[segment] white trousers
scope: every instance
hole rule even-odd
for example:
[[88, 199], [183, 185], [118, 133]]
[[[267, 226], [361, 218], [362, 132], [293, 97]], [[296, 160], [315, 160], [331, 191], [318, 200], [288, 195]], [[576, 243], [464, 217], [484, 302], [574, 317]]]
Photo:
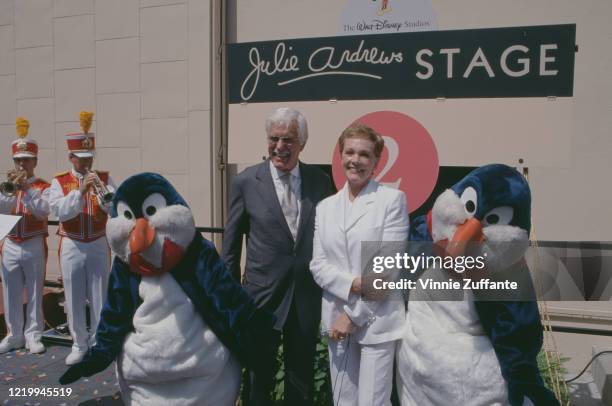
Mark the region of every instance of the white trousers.
[[[73, 339], [73, 348], [84, 350], [95, 344], [95, 334], [99, 320], [102, 307], [106, 298], [109, 270], [110, 254], [107, 239], [103, 237], [88, 243], [78, 241], [62, 236], [60, 243], [59, 257], [64, 286], [69, 328]], [[90, 331], [87, 330], [86, 317], [86, 299], [89, 304], [90, 312]]]
[[[46, 261], [46, 250], [44, 237], [38, 236], [19, 243], [5, 238], [2, 249], [2, 257], [3, 303], [5, 311], [5, 319], [8, 332], [7, 337], [13, 341], [22, 341], [24, 337], [28, 340], [40, 340], [44, 326], [44, 321], [42, 309], [42, 299]], [[27, 302], [25, 332], [24, 329], [23, 300], [24, 286], [26, 290]]]
[[386, 342], [381, 344], [363, 345], [358, 343], [351, 335], [343, 341], [329, 341], [329, 348], [331, 383], [333, 392], [334, 406], [389, 406], [392, 388], [394, 355], [397, 341]]

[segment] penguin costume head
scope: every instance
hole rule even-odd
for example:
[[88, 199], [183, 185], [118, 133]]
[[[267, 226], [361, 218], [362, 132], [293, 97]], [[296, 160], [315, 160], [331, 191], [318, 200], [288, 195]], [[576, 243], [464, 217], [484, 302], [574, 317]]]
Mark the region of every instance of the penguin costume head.
[[524, 253], [528, 244], [529, 231], [531, 226], [531, 193], [525, 178], [513, 168], [502, 164], [491, 164], [477, 168], [437, 198], [431, 212], [427, 215], [428, 231], [433, 241], [446, 249], [453, 256], [462, 255], [467, 243], [474, 242], [481, 254], [486, 254], [489, 267], [506, 267], [516, 262]]
[[185, 201], [171, 184], [161, 175], [153, 173], [142, 173], [130, 177], [121, 184], [114, 195], [111, 211], [111, 217], [107, 223], [107, 236], [110, 247], [123, 261], [129, 264], [131, 271], [143, 275], [156, 275], [169, 271], [179, 263], [196, 234], [195, 224], [192, 212]]

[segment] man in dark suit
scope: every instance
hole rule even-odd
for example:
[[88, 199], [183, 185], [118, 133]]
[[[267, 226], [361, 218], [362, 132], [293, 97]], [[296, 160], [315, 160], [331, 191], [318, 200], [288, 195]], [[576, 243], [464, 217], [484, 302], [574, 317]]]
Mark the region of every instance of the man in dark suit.
[[299, 155], [306, 143], [308, 135], [306, 120], [300, 112], [289, 108], [279, 108], [266, 119], [266, 129], [269, 159], [242, 172], [234, 179], [230, 193], [229, 212], [223, 243], [223, 258], [234, 276], [240, 279], [240, 260], [243, 235], [247, 235], [247, 251], [243, 287], [252, 297], [258, 306], [267, 309], [278, 317], [275, 327], [267, 337], [262, 337], [255, 368], [248, 371], [243, 398], [247, 405], [269, 405], [273, 381], [276, 371], [275, 358], [282, 336], [285, 370], [285, 405], [312, 405], [315, 348], [318, 338], [321, 309], [321, 291], [314, 281], [309, 270], [312, 252], [315, 212], [317, 203], [332, 193], [330, 178], [316, 167], [299, 162]]

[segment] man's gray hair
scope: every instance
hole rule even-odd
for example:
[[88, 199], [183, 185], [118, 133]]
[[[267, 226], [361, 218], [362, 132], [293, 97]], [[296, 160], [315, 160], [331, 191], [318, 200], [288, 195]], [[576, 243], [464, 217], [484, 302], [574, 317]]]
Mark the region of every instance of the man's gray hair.
[[283, 125], [289, 128], [295, 121], [297, 124], [297, 130], [299, 142], [303, 147], [306, 143], [308, 138], [308, 131], [307, 122], [304, 116], [298, 111], [294, 109], [286, 107], [282, 107], [277, 109], [268, 116], [265, 123], [266, 135], [269, 135], [273, 125]]

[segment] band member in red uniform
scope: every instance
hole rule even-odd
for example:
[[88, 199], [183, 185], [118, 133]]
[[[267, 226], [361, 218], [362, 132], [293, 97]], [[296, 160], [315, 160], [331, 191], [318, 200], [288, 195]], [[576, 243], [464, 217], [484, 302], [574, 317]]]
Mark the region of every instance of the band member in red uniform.
[[[60, 264], [65, 291], [69, 326], [73, 340], [72, 350], [66, 359], [66, 365], [72, 365], [81, 361], [89, 348], [95, 344], [95, 333], [106, 294], [110, 263], [110, 253], [105, 233], [110, 194], [116, 188], [107, 171], [91, 171], [95, 152], [95, 135], [89, 131], [94, 113], [81, 112], [81, 133], [73, 133], [66, 136], [72, 170], [55, 174], [50, 188], [49, 203], [52, 211], [58, 218], [60, 225], [58, 233], [61, 237], [59, 252]], [[90, 315], [89, 332], [86, 323], [86, 299], [89, 303]]]
[[[35, 176], [34, 171], [37, 164], [38, 145], [35, 140], [28, 137], [29, 123], [25, 118], [18, 118], [16, 123], [19, 138], [12, 143], [11, 147], [15, 170], [9, 171], [7, 181], [0, 185], [0, 213], [21, 216], [19, 221], [2, 244], [2, 284], [6, 323], [8, 334], [0, 344], [0, 354], [25, 346], [32, 353], [40, 353], [46, 351], [41, 339], [44, 322], [42, 311], [42, 295], [47, 255], [47, 220], [50, 210], [46, 195], [48, 191], [49, 183]], [[24, 331], [23, 296], [24, 286], [28, 302], [26, 308], [25, 327]]]

